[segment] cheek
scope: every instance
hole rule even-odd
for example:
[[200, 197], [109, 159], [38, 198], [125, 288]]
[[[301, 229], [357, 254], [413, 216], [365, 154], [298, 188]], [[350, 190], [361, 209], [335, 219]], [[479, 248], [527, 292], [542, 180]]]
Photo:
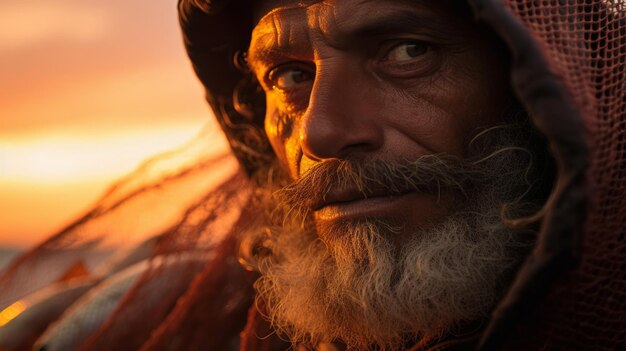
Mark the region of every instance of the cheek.
[[483, 50], [469, 51], [461, 60], [456, 63], [459, 79], [456, 84], [459, 92], [465, 96], [465, 100], [458, 113], [464, 115], [462, 121], [466, 129], [475, 129], [481, 127], [488, 127], [503, 122], [503, 113], [507, 105], [511, 103], [513, 96], [508, 77], [508, 69], [501, 58], [497, 55], [492, 48], [475, 45]]
[[[464, 152], [464, 129], [461, 122], [461, 113], [458, 108], [464, 95], [456, 93], [452, 87], [439, 83], [431, 84], [427, 89], [415, 87], [399, 91], [388, 97], [386, 113], [390, 121], [389, 141], [396, 140], [397, 145], [393, 145], [394, 150], [412, 149], [404, 145], [400, 141], [405, 140], [413, 145], [413, 149], [418, 148], [417, 154], [447, 153], [461, 156]], [[396, 133], [394, 137], [391, 133]]]
[[467, 143], [482, 127], [488, 127], [498, 123], [508, 90], [506, 84], [499, 81], [494, 74], [487, 71], [478, 65], [470, 72], [452, 68], [444, 70], [426, 84], [417, 84], [400, 88], [396, 87], [394, 93], [387, 95], [388, 116], [392, 118], [395, 130], [406, 136], [430, 153], [449, 153], [461, 156], [465, 155]]
[[298, 148], [297, 141], [297, 137], [294, 133], [295, 121], [286, 114], [281, 112], [273, 104], [267, 104], [264, 126], [266, 134], [275, 153], [282, 166], [289, 171], [291, 175], [296, 174]]
[[283, 129], [284, 131], [283, 122], [280, 113], [275, 109], [268, 105], [264, 122], [264, 128], [269, 141], [278, 159], [284, 164], [285, 158], [285, 139], [283, 135]]

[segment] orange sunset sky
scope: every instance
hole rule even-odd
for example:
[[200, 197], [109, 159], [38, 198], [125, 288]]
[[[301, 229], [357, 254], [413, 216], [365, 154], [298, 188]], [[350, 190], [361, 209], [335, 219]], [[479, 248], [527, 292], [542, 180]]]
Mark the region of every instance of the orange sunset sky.
[[117, 0], [95, 1], [73, 0], [9, 0], [0, 2], [0, 246], [28, 247], [42, 240], [88, 208], [112, 181], [133, 170], [140, 161], [153, 154], [176, 147], [192, 137], [212, 119], [203, 97], [203, 92], [193, 73], [185, 55], [177, 21], [175, 0]]

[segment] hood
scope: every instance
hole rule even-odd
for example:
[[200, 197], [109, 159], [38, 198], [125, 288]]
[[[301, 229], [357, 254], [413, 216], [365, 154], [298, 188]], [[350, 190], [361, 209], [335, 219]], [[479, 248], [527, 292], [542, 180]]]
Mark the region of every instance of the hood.
[[206, 98], [229, 141], [231, 148], [245, 170], [250, 174], [273, 157], [271, 149], [262, 129], [265, 109], [265, 100], [263, 91], [246, 71], [244, 54], [247, 50], [253, 25], [252, 0], [221, 1], [181, 0], [178, 5], [179, 9], [179, 18], [183, 33], [186, 48], [196, 74], [205, 88]]
[[[507, 45], [511, 59], [511, 82], [519, 100], [529, 113], [536, 128], [549, 139], [549, 151], [557, 163], [557, 179], [545, 209], [538, 241], [495, 311], [481, 338], [480, 349], [531, 350], [541, 349], [562, 350], [626, 349], [626, 168], [626, 16], [626, 1], [620, 0], [468, 0], [476, 20], [491, 28]], [[263, 132], [264, 94], [245, 71], [241, 53], [247, 49], [253, 25], [250, 0], [215, 1], [181, 0], [179, 4], [180, 20], [188, 53], [196, 73], [206, 89], [206, 97], [242, 165], [250, 174], [274, 157]]]

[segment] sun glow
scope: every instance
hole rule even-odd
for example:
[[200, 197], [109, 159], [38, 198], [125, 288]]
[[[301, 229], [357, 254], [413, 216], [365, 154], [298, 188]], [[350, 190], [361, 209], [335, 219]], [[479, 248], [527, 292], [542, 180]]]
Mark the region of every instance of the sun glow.
[[141, 160], [156, 153], [175, 148], [193, 137], [199, 130], [197, 124], [179, 125], [155, 127], [139, 131], [126, 130], [118, 132], [100, 133], [96, 131], [87, 131], [70, 133], [66, 132], [48, 133], [44, 136], [28, 135], [9, 138], [0, 141], [0, 181], [21, 182], [35, 182], [44, 184], [76, 182], [86, 179], [110, 179], [115, 176], [119, 176], [132, 170]]
[[[212, 117], [203, 98], [203, 90], [194, 75], [183, 46], [175, 7], [167, 1], [100, 1], [62, 0], [53, 4], [43, 0], [23, 2], [0, 2], [0, 107], [0, 249], [5, 246], [24, 248], [37, 244], [65, 226], [93, 205], [113, 182], [131, 172], [145, 159], [180, 146], [193, 138]], [[224, 140], [215, 140], [220, 146]]]
[[[187, 122], [174, 124], [165, 124], [133, 129], [103, 131], [95, 129], [65, 130], [16, 134], [0, 137], [0, 240], [3, 245], [26, 247], [42, 240], [65, 225], [97, 200], [113, 181], [131, 172], [144, 160], [161, 152], [170, 151], [188, 142], [202, 130], [202, 124]], [[217, 149], [226, 149], [226, 140], [217, 132], [215, 138], [209, 142]]]

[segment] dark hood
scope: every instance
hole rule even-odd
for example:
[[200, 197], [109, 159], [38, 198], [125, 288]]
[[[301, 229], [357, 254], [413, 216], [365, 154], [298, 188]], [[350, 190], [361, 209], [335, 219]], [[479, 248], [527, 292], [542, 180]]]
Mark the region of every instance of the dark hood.
[[[482, 338], [481, 349], [530, 350], [609, 350], [626, 349], [626, 86], [624, 75], [626, 68], [626, 1], [574, 0], [468, 0], [476, 20], [491, 28], [508, 47], [511, 59], [511, 82], [519, 100], [529, 113], [536, 128], [549, 139], [549, 151], [557, 162], [557, 178], [545, 210], [538, 242], [520, 270], [510, 288], [495, 310]], [[179, 4], [180, 18], [187, 50], [195, 71], [206, 89], [206, 97], [243, 167], [251, 173], [274, 157], [262, 131], [264, 112], [264, 95], [238, 62], [247, 48], [253, 24], [250, 0], [215, 1], [181, 0]]]

